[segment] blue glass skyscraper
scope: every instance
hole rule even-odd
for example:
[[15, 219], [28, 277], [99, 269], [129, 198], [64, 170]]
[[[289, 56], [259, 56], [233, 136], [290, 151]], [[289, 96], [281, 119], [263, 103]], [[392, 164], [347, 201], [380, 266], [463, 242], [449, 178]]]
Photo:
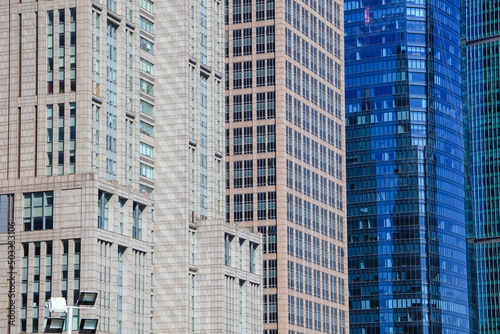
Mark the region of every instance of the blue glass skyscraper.
[[500, 333], [500, 205], [499, 201], [500, 181], [500, 155], [499, 151], [500, 143], [500, 75], [499, 71], [500, 63], [500, 5], [498, 1], [482, 0], [469, 0], [467, 8], [467, 63], [468, 103], [470, 112], [471, 128], [471, 150], [474, 220], [474, 233], [476, 254], [478, 307], [480, 332], [486, 334]]
[[470, 221], [466, 205], [466, 159], [464, 134], [462, 100], [460, 21], [460, 0], [345, 0], [346, 149], [348, 212], [350, 319], [350, 334], [406, 333], [474, 333], [475, 324], [470, 279], [472, 275], [468, 267], [467, 229]]

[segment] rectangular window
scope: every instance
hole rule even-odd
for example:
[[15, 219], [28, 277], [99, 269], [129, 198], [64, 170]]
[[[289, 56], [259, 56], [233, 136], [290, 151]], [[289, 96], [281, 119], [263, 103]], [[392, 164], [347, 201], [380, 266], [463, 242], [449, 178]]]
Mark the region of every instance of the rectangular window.
[[154, 43], [142, 37], [140, 37], [140, 49], [149, 53], [153, 55], [154, 53]]
[[241, 89], [242, 87], [242, 63], [240, 62], [236, 63], [233, 63], [233, 89]]
[[69, 130], [69, 174], [74, 174], [76, 167], [76, 103], [73, 102], [69, 104], [70, 109]]
[[154, 167], [152, 167], [142, 163], [140, 163], [140, 175], [150, 179], [154, 179]]
[[140, 17], [140, 28], [144, 30], [149, 33], [154, 34], [154, 23], [145, 18], [141, 16]]
[[148, 74], [153, 75], [154, 75], [154, 65], [150, 62], [142, 58], [140, 58], [140, 70], [143, 71]]
[[98, 196], [98, 228], [105, 229], [103, 230], [108, 230], [109, 206], [109, 201], [111, 200], [112, 194], [107, 193], [103, 191], [99, 191]]
[[151, 104], [142, 100], [140, 100], [140, 103], [139, 108], [140, 112], [144, 113], [152, 117], [154, 117], [154, 106]]
[[140, 154], [147, 156], [151, 158], [154, 158], [154, 147], [150, 145], [143, 142], [140, 142]]
[[[243, 30], [243, 55], [251, 55], [252, 53], [252, 29], [250, 28]], [[248, 0], [244, 0], [246, 1]]]
[[242, 64], [244, 64], [243, 71], [243, 88], [251, 88], [252, 86], [252, 63], [251, 61], [247, 61]]
[[253, 152], [253, 131], [252, 127], [245, 127], [244, 130], [244, 154], [252, 154]]
[[154, 85], [151, 83], [141, 78], [140, 81], [140, 88], [141, 92], [143, 92], [149, 95], [154, 96]]
[[12, 229], [12, 224], [14, 224], [14, 194], [9, 194], [7, 195], [0, 195], [0, 233], [14, 232], [15, 230]]
[[233, 188], [241, 188], [242, 186], [242, 161], [234, 161], [233, 164]]
[[44, 230], [53, 229], [53, 191], [48, 191], [46, 192], [25, 193], [24, 196], [23, 219], [24, 231]]
[[253, 187], [253, 161], [251, 160], [248, 160], [244, 161], [244, 187]]
[[140, 0], [140, 7], [151, 13], [154, 13], [153, 7], [154, 3], [152, 1], [148, 0]]
[[256, 27], [256, 54], [260, 54], [265, 53], [265, 27]]
[[144, 134], [151, 137], [154, 137], [154, 126], [142, 121], [140, 123], [140, 133]]
[[143, 211], [145, 210], [145, 206], [134, 201], [133, 206], [133, 222], [132, 237], [135, 239], [142, 240], [142, 219]]

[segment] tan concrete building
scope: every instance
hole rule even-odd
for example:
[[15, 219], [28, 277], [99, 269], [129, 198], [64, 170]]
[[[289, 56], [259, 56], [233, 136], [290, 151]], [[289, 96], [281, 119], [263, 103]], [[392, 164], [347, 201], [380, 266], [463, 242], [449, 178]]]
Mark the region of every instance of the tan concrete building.
[[225, 49], [226, 63], [226, 148], [226, 221], [253, 228], [263, 233], [264, 334], [348, 333], [347, 270], [345, 181], [345, 166], [343, 90], [343, 2], [336, 0], [234, 0], [226, 2], [225, 15], [226, 37]]
[[52, 297], [65, 297], [72, 306], [81, 290], [99, 292], [95, 310], [82, 310], [73, 314], [73, 328], [77, 329], [80, 318], [99, 318], [98, 333], [262, 333], [261, 236], [224, 223], [224, 175], [222, 103], [224, 99], [223, 64], [223, 4], [217, 1], [87, 0], [45, 1], [0, 2], [0, 74], [0, 252], [5, 255], [0, 262], [0, 307], [7, 316], [0, 320], [0, 333], [43, 333], [46, 318], [65, 315], [51, 314], [44, 304]]

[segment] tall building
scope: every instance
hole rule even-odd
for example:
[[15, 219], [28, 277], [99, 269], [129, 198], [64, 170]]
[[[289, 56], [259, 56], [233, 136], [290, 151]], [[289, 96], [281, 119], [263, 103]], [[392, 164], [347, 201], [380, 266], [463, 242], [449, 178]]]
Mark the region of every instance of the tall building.
[[252, 227], [263, 234], [264, 334], [335, 333], [348, 333], [347, 308], [347, 282], [345, 225], [344, 136], [342, 41], [343, 28], [342, 3], [330, 0], [277, 1], [271, 0], [225, 0], [226, 41], [225, 46], [226, 114], [226, 221], [243, 226]]
[[474, 292], [470, 283], [474, 278], [466, 261], [472, 256], [467, 241], [469, 222], [466, 199], [466, 158], [463, 122], [467, 120], [466, 108], [462, 110], [460, 11], [459, 1], [416, 1], [398, 2], [345, 0], [346, 144], [349, 260], [350, 326], [352, 334], [397, 333], [475, 333]]
[[27, 1], [0, 3], [0, 62], [2, 77], [0, 88], [0, 252], [5, 255], [0, 262], [0, 309], [9, 311], [10, 317], [0, 320], [0, 332], [9, 334], [43, 332], [46, 318], [66, 315], [50, 312], [45, 303], [52, 297], [65, 297], [69, 305], [75, 304], [81, 290], [99, 292], [95, 310], [81, 310], [73, 315], [73, 329], [78, 329], [79, 318], [99, 318], [98, 333], [255, 333], [262, 333], [261, 237], [244, 229], [224, 223], [224, 175], [222, 103], [224, 99], [223, 64], [223, 5], [217, 1], [187, 1], [165, 2], [145, 0], [107, 1], [73, 0]]
[[467, 16], [466, 25], [467, 91], [471, 133], [471, 163], [474, 231], [476, 258], [478, 310], [479, 329], [481, 333], [496, 333], [500, 331], [500, 295], [498, 253], [500, 249], [500, 232], [498, 223], [500, 219], [498, 199], [499, 175], [497, 152], [500, 125], [498, 119], [500, 112], [499, 106], [500, 100], [497, 95], [498, 85], [498, 69], [500, 53], [500, 30], [495, 18], [499, 13], [498, 5], [490, 1], [468, 1], [466, 10]]

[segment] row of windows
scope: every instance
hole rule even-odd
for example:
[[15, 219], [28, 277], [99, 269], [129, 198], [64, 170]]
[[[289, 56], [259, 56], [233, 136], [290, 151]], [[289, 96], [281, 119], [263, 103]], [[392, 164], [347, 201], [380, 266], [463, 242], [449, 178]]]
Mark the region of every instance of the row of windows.
[[339, 179], [342, 179], [342, 156], [329, 149], [313, 140], [310, 139], [299, 132], [293, 130], [287, 126], [286, 131], [286, 150], [287, 154], [305, 162], [306, 163], [325, 172], [328, 172], [329, 175], [334, 176]]
[[[122, 197], [118, 197], [119, 211], [119, 219], [114, 219], [119, 221], [119, 231], [122, 235], [124, 232], [124, 226], [127, 220], [127, 215], [132, 221], [132, 237], [135, 239], [142, 240], [143, 214], [146, 208], [146, 206], [135, 201], [131, 203], [132, 208], [128, 207], [129, 200]], [[114, 195], [100, 190], [98, 194], [98, 216], [97, 227], [101, 229], [108, 230], [109, 228], [110, 212], [110, 203]]]
[[[333, 29], [326, 23], [321, 20], [311, 13], [305, 8], [301, 8], [298, 2], [290, 0], [286, 0], [285, 7], [285, 16], [286, 22], [293, 26], [297, 31], [308, 37], [333, 54]], [[326, 7], [327, 11], [327, 21], [331, 23], [333, 21], [336, 28], [340, 29], [340, 5], [335, 2], [333, 7], [330, 0], [326, 1], [331, 3]], [[338, 39], [339, 43], [339, 53], [340, 51], [340, 35]], [[335, 13], [335, 17], [332, 16], [332, 9]], [[292, 17], [292, 2], [293, 4], [293, 20]], [[324, 10], [322, 15], [324, 18]]]
[[[250, 88], [254, 87], [253, 78], [253, 61], [246, 61], [242, 62], [233, 63], [232, 79], [232, 88], [235, 89]], [[256, 81], [255, 85], [258, 87], [266, 86], [271, 86], [275, 84], [275, 59], [271, 58], [272, 59], [260, 60], [256, 60]], [[226, 90], [229, 90], [229, 64], [226, 64]]]
[[[334, 1], [330, 0], [326, 0], [326, 5], [324, 0], [302, 0], [304, 4], [314, 11], [321, 15], [322, 17], [326, 18], [328, 22], [333, 23], [336, 28], [340, 29], [341, 11], [341, 5]], [[299, 16], [301, 9], [300, 5], [294, 1], [293, 7], [294, 9], [294, 19], [293, 23], [296, 28], [300, 31], [300, 20]], [[287, 0], [286, 4], [287, 8], [286, 15], [287, 22], [291, 24], [291, 0]], [[306, 7], [302, 8], [302, 13], [305, 8]]]
[[[328, 333], [339, 334], [345, 334], [345, 311], [331, 307], [293, 296], [288, 296], [288, 322], [291, 324]], [[297, 334], [300, 332], [289, 331], [289, 334]]]
[[[287, 220], [291, 222], [295, 222], [297, 225], [306, 227], [306, 228], [311, 229], [311, 220], [312, 222], [312, 230], [319, 232], [320, 230], [320, 217], [321, 219], [321, 234], [328, 235], [333, 238], [337, 237], [338, 240], [343, 241], [344, 237], [344, 226], [343, 217], [340, 215], [335, 216], [334, 212], [329, 212], [327, 209], [321, 208], [313, 203], [311, 208], [311, 202], [302, 199], [291, 194], [287, 194]], [[337, 235], [335, 235], [335, 220], [337, 220]], [[337, 198], [341, 195], [337, 192]], [[339, 191], [343, 189], [339, 186]], [[332, 198], [334, 195], [332, 190], [332, 192]]]
[[[234, 239], [236, 237], [227, 233], [225, 235], [225, 265], [228, 266], [237, 267], [235, 262], [239, 262], [239, 269], [247, 269], [251, 273], [255, 273], [256, 267], [255, 256], [255, 252], [258, 245], [252, 242], [245, 242], [245, 239], [239, 238]], [[234, 261], [233, 253], [233, 249], [238, 251], [234, 253], [238, 256], [237, 261]], [[248, 247], [248, 252], [241, 252], [244, 246]], [[248, 266], [243, 264], [244, 262], [248, 264]]]
[[[253, 143], [253, 127], [247, 127], [243, 128], [233, 128], [233, 151], [232, 155], [250, 154], [254, 154]], [[257, 153], [271, 152], [275, 152], [276, 148], [276, 142], [275, 125], [256, 126], [257, 138]], [[230, 155], [230, 149], [229, 140], [230, 130], [226, 128], [226, 143], [225, 152], [226, 156]], [[267, 128], [267, 134], [265, 133]]]
[[[235, 24], [243, 23], [252, 22], [252, 0], [232, 0], [232, 23]], [[269, 20], [274, 19], [275, 13], [274, 9], [275, 5], [274, 0], [256, 0], [255, 15], [255, 20], [258, 21]], [[225, 0], [225, 24], [228, 25], [229, 23], [229, 0]]]
[[274, 158], [269, 159], [257, 159], [256, 178], [257, 184], [254, 183], [254, 160], [236, 161], [233, 162], [233, 182], [232, 187], [230, 187], [229, 172], [229, 162], [226, 162], [226, 189], [233, 188], [251, 187], [258, 186], [258, 187], [276, 185], [276, 163]]
[[[254, 221], [254, 193], [248, 193], [246, 194], [239, 194], [233, 195], [233, 217], [234, 221]], [[257, 201], [257, 206], [256, 210], [257, 216], [257, 220], [276, 219], [276, 192], [260, 192], [256, 193]], [[226, 222], [230, 222], [230, 196], [226, 194]]]
[[[303, 259], [309, 262], [344, 273], [345, 269], [344, 258], [344, 249], [338, 245], [338, 254], [336, 251], [336, 246], [324, 240], [314, 237], [307, 233], [295, 229], [295, 235], [293, 228], [289, 227], [287, 229], [287, 253], [300, 259]], [[330, 235], [335, 234], [335, 219], [330, 227]], [[338, 226], [340, 232], [343, 228], [342, 226]]]
[[[254, 120], [253, 111], [254, 94], [246, 94], [244, 95], [234, 95], [232, 107], [233, 109], [233, 122], [250, 121]], [[275, 118], [275, 91], [269, 92], [257, 93], [255, 94], [256, 114], [256, 119], [258, 120]], [[225, 104], [225, 122], [229, 124], [230, 118], [230, 97], [226, 95]], [[241, 111], [243, 106], [243, 112]]]
[[[286, 94], [286, 120], [300, 128], [301, 128], [324, 141], [342, 150], [342, 126], [315, 109], [297, 99], [292, 97], [290, 94]], [[307, 138], [299, 132], [297, 136]]]
[[[253, 50], [252, 46], [253, 42], [252, 35], [252, 28], [245, 29], [232, 30], [232, 57], [251, 55]], [[263, 26], [255, 28], [255, 53], [257, 54], [270, 53], [275, 51], [275, 26]], [[226, 41], [225, 57], [229, 57], [229, 38]]]
[[[59, 241], [51, 241], [22, 243], [21, 280], [21, 297], [20, 328], [21, 332], [26, 332], [28, 324], [31, 324], [31, 331], [36, 332], [41, 331], [43, 319], [49, 317], [49, 310], [43, 308], [43, 301], [49, 300], [52, 296], [53, 284], [53, 270], [61, 270], [60, 292], [61, 296], [69, 301], [67, 303], [75, 303], [79, 297], [80, 287], [81, 239], [76, 239], [70, 240], [64, 239]], [[79, 313], [76, 309], [73, 315], [73, 322], [75, 330], [79, 321]], [[68, 286], [68, 278], [72, 278], [72, 284]], [[72, 253], [69, 252], [70, 246], [70, 241], [72, 244]], [[60, 267], [54, 267], [54, 263], [58, 263]], [[72, 272], [68, 270], [69, 266], [73, 268]], [[31, 285], [28, 286], [29, 281]]]
[[[334, 113], [334, 108], [341, 107], [334, 104], [334, 90], [326, 85], [312, 76], [303, 71], [298, 67], [287, 61], [286, 61], [285, 66], [286, 74], [285, 79], [286, 87], [300, 96], [302, 96], [307, 100], [318, 106], [322, 109], [327, 111], [333, 115]], [[340, 65], [335, 67], [336, 86], [340, 89], [341, 83], [341, 74]], [[341, 100], [340, 96], [335, 98], [337, 100]], [[335, 110], [335, 114], [337, 114], [337, 110]]]
[[[290, 161], [287, 160], [287, 187], [293, 190], [294, 189], [316, 200], [319, 200], [323, 203], [327, 204], [333, 208], [343, 211], [344, 198], [343, 193], [343, 186], [336, 184], [330, 180], [296, 164], [294, 169], [294, 164]], [[293, 209], [293, 200], [290, 205]], [[304, 173], [302, 175], [302, 168]]]

